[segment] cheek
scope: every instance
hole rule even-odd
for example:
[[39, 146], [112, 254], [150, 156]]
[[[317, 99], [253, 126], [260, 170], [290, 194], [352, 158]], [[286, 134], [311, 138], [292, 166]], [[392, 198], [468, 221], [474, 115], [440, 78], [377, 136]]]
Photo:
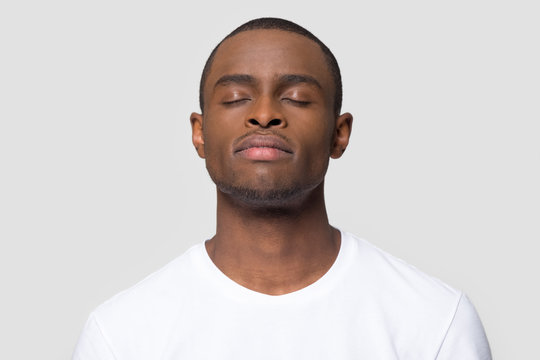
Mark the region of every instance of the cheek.
[[306, 137], [307, 133], [304, 134], [304, 144], [306, 144], [305, 149], [310, 158], [315, 161], [319, 160], [325, 162], [330, 155], [333, 138], [333, 127], [328, 126], [323, 123], [315, 128], [311, 127], [311, 136], [307, 136]]
[[298, 160], [297, 164], [299, 173], [308, 178], [319, 178], [323, 177], [327, 170], [331, 151], [331, 137], [329, 133], [330, 129], [325, 132], [324, 131], [316, 133], [319, 136], [303, 137], [303, 143], [302, 152], [298, 154]]
[[215, 167], [220, 165], [224, 160], [224, 156], [227, 152], [228, 147], [227, 136], [227, 132], [225, 127], [221, 128], [217, 128], [210, 122], [208, 122], [203, 130], [204, 144], [205, 155], [207, 166]]

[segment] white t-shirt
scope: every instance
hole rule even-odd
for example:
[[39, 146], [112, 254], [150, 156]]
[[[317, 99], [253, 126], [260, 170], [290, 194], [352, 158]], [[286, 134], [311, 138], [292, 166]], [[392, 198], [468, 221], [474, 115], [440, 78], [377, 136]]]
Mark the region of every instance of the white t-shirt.
[[100, 306], [91, 314], [75, 350], [73, 360], [188, 360], [232, 359], [237, 360], [298, 359], [435, 360], [464, 360], [491, 359], [490, 349], [481, 323], [474, 308], [466, 296], [363, 240], [343, 231], [339, 256], [328, 272], [316, 282], [300, 290], [285, 295], [273, 296], [252, 291], [229, 279], [211, 261], [203, 243], [195, 246], [160, 270], [129, 289], [120, 293]]

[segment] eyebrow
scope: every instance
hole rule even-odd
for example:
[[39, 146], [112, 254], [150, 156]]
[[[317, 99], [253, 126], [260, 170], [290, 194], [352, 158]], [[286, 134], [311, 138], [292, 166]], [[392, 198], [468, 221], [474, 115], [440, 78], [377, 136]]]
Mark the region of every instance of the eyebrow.
[[314, 85], [319, 88], [322, 89], [321, 85], [317, 79], [309, 75], [291, 74], [284, 74], [279, 77], [279, 81], [280, 83], [291, 84], [296, 84], [305, 83], [310, 85]]
[[[214, 88], [221, 86], [225, 86], [231, 84], [239, 84], [252, 85], [258, 82], [253, 76], [246, 74], [229, 74], [221, 77], [215, 82]], [[303, 83], [316, 86], [321, 89], [323, 88], [317, 79], [309, 75], [293, 74], [284, 74], [277, 77], [280, 84], [301, 84]]]
[[214, 86], [214, 88], [215, 88], [221, 85], [227, 85], [231, 83], [238, 84], [252, 84], [256, 83], [256, 81], [254, 77], [250, 75], [244, 74], [231, 74], [229, 75], [225, 75], [219, 78], [216, 82]]

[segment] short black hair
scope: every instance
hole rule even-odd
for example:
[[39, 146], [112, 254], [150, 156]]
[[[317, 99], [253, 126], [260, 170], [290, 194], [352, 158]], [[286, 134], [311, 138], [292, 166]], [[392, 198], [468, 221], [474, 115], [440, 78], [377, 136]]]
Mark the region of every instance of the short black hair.
[[249, 21], [241, 25], [224, 38], [212, 51], [205, 64], [200, 81], [199, 94], [199, 103], [202, 113], [204, 110], [204, 97], [203, 90], [212, 64], [217, 51], [223, 42], [239, 33], [246, 31], [263, 29], [287, 31], [301, 35], [317, 43], [321, 49], [329, 66], [329, 70], [334, 81], [335, 88], [334, 99], [334, 111], [336, 116], [340, 114], [342, 103], [342, 83], [340, 70], [336, 59], [333, 54], [327, 46], [308, 30], [293, 22], [279, 18], [265, 17]]

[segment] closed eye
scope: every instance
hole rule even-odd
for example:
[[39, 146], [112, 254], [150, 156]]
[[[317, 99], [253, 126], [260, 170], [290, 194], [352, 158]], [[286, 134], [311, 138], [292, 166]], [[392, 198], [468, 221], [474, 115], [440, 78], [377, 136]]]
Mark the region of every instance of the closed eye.
[[310, 105], [312, 103], [309, 101], [296, 100], [294, 99], [288, 98], [284, 98], [281, 100], [287, 102], [291, 103], [296, 106], [300, 106], [302, 107]]
[[238, 99], [227, 101], [223, 101], [222, 104], [225, 105], [231, 105], [240, 104], [244, 102], [250, 101], [252, 99], [246, 98], [241, 98], [243, 99]]

